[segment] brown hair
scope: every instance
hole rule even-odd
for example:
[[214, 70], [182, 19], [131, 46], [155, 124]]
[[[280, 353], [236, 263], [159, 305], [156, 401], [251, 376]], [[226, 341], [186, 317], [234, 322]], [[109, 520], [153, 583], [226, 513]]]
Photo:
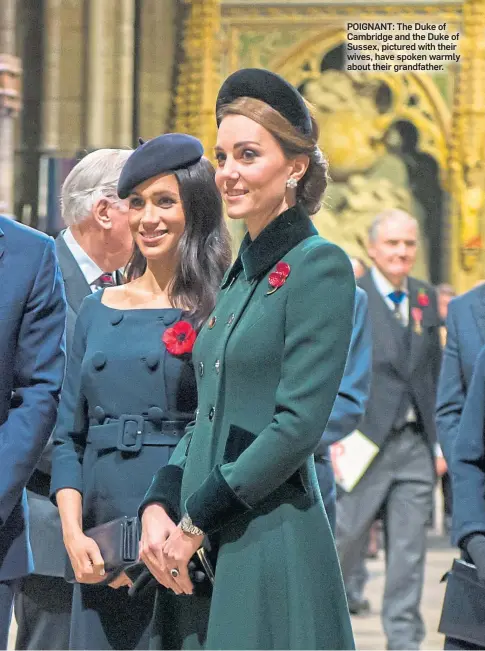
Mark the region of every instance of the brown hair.
[[219, 122], [227, 115], [242, 115], [256, 122], [265, 128], [277, 141], [281, 147], [286, 157], [290, 159], [302, 154], [309, 155], [309, 167], [298, 184], [296, 193], [297, 199], [306, 209], [310, 215], [315, 214], [320, 208], [323, 195], [327, 186], [328, 176], [328, 164], [318, 145], [319, 128], [316, 121], [312, 115], [312, 136], [306, 136], [277, 111], [268, 104], [258, 99], [247, 97], [240, 97], [232, 102], [220, 108], [217, 115]]

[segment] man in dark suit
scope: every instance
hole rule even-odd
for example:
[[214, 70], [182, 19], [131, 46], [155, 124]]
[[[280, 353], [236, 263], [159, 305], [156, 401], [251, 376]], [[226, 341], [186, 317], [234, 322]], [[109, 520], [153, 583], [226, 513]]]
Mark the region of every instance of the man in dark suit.
[[20, 578], [32, 571], [32, 558], [28, 538], [27, 504], [25, 486], [40, 456], [55, 422], [58, 399], [65, 367], [65, 301], [61, 275], [57, 263], [53, 241], [49, 237], [0, 215], [0, 279], [1, 283], [0, 312], [0, 605], [0, 649], [6, 649], [13, 597]]
[[[117, 181], [131, 150], [102, 149], [86, 155], [71, 171], [62, 186], [62, 215], [68, 228], [56, 238], [57, 254], [65, 285], [67, 301], [66, 333], [68, 354], [70, 350], [77, 315], [84, 297], [104, 286], [115, 283], [119, 267], [125, 266], [133, 250], [133, 242], [129, 228], [127, 214], [127, 202], [119, 199], [116, 194]], [[34, 573], [23, 580], [15, 601], [15, 613], [18, 625], [16, 649], [69, 649], [69, 638], [72, 586], [64, 581], [66, 552], [64, 547], [58, 511], [49, 500], [52, 444], [49, 442], [28, 485], [31, 537], [35, 568]]]
[[451, 468], [451, 454], [453, 445], [458, 433], [461, 416], [476, 360], [481, 349], [485, 344], [485, 284], [481, 284], [468, 292], [451, 300], [446, 321], [447, 335], [439, 381], [436, 405], [436, 422], [438, 437], [446, 462]]
[[[483, 435], [479, 426], [471, 427], [466, 423], [460, 425], [472, 380], [474, 368], [481, 350], [485, 344], [485, 284], [481, 284], [466, 293], [451, 300], [449, 304], [446, 325], [447, 335], [438, 387], [436, 406], [436, 423], [439, 442], [449, 469], [452, 482], [451, 488], [454, 492], [456, 480], [458, 493], [454, 498], [454, 504], [461, 504], [453, 520], [453, 542], [460, 545], [462, 549], [467, 550], [467, 542], [465, 538], [472, 532], [463, 526], [463, 520], [472, 521], [476, 509], [482, 509], [482, 500], [476, 500], [473, 495], [484, 495], [475, 489], [474, 483], [481, 474], [478, 470], [481, 450], [480, 442]], [[467, 406], [469, 423], [475, 419], [479, 421], [482, 410], [475, 397]], [[471, 644], [448, 637], [445, 642], [445, 649], [477, 648]], [[475, 379], [475, 389], [480, 392], [479, 378], [481, 369], [477, 369], [478, 373]], [[452, 454], [459, 437], [458, 449]], [[475, 531], [481, 531], [481, 527], [477, 526]], [[472, 547], [477, 544], [474, 540]], [[462, 503], [466, 503], [465, 510]]]
[[439, 337], [439, 319], [435, 294], [430, 286], [409, 276], [415, 261], [418, 243], [418, 226], [415, 219], [403, 211], [389, 210], [377, 216], [369, 231], [369, 254], [374, 264], [370, 271], [358, 283], [367, 292], [373, 332], [373, 369], [370, 395], [366, 413], [360, 427], [361, 432], [379, 447], [379, 452], [353, 491], [342, 496], [337, 514], [337, 544], [345, 580], [349, 577], [360, 558], [368, 529], [379, 512], [383, 515], [386, 546], [386, 581], [382, 614], [388, 649], [418, 649], [425, 633], [420, 611], [426, 544], [426, 526], [431, 513], [434, 479], [434, 454], [436, 439], [434, 420], [434, 405], [441, 353]]

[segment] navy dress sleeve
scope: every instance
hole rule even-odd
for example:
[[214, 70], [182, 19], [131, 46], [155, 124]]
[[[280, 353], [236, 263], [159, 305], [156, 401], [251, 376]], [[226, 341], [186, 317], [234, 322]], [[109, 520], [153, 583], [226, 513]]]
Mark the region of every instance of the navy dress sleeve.
[[82, 473], [82, 465], [89, 423], [87, 403], [82, 391], [81, 372], [82, 363], [86, 348], [87, 320], [89, 314], [91, 297], [87, 297], [83, 302], [76, 323], [71, 351], [68, 362], [66, 376], [64, 381], [53, 440], [51, 487], [51, 499], [56, 505], [56, 492], [64, 488], [72, 488], [77, 490], [82, 494], [83, 490]]

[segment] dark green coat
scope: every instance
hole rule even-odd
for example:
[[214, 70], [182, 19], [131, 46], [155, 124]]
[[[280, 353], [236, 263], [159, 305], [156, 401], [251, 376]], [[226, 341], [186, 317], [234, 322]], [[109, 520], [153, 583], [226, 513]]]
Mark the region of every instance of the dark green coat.
[[[350, 261], [339, 248], [318, 236], [304, 210], [298, 206], [281, 214], [253, 242], [246, 236], [237, 260], [224, 279], [214, 312], [198, 336], [193, 357], [198, 380], [199, 404], [197, 418], [171, 459], [171, 465], [157, 474], [143, 505], [158, 500], [177, 511], [174, 477], [183, 472], [180, 500], [182, 511], [187, 510], [196, 525], [221, 539], [205, 647], [211, 649], [352, 649], [353, 637], [335, 547], [318, 488], [312, 455], [326, 426], [343, 373], [351, 334], [355, 287]], [[270, 294], [269, 275], [281, 260], [290, 266], [290, 274], [280, 288]], [[184, 648], [198, 647], [195, 636], [185, 637]]]

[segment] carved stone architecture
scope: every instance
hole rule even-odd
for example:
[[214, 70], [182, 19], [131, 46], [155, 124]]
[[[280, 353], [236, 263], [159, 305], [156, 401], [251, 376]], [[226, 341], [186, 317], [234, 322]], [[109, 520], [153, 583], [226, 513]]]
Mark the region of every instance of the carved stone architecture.
[[[365, 256], [366, 229], [374, 214], [385, 207], [399, 206], [413, 213], [421, 223], [424, 243], [418, 260], [418, 274], [436, 281], [451, 280], [461, 292], [485, 276], [485, 1], [477, 0], [118, 0], [0, 0], [0, 7], [17, 5], [17, 53], [0, 50], [0, 54], [20, 54], [24, 71], [24, 106], [20, 119], [16, 147], [15, 210], [20, 218], [42, 227], [49, 193], [54, 196], [62, 177], [82, 151], [102, 146], [135, 146], [139, 135], [145, 139], [169, 130], [189, 131], [201, 139], [210, 158], [216, 136], [213, 103], [222, 78], [242, 66], [262, 66], [280, 73], [300, 89], [313, 106], [322, 131], [320, 143], [330, 161], [332, 180], [324, 209], [314, 219], [321, 233], [342, 245], [352, 255]], [[394, 21], [402, 19], [407, 22], [447, 22], [447, 33], [459, 34], [461, 61], [439, 73], [345, 72], [343, 61], [346, 21]], [[231, 223], [236, 248], [242, 234], [243, 224]], [[2, 141], [0, 161], [6, 157]], [[59, 158], [66, 166], [58, 169]]]

